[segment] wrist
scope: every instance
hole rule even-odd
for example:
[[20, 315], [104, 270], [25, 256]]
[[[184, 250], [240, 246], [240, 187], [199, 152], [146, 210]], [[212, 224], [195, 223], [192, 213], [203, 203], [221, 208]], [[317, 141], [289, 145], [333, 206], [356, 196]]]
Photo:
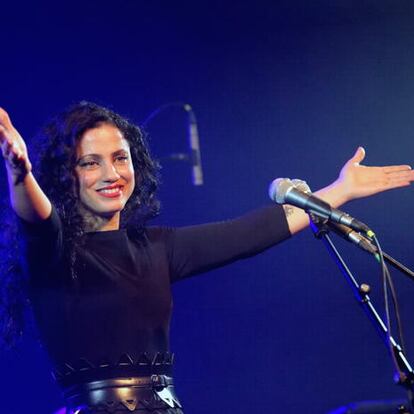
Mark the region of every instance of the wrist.
[[350, 195], [344, 182], [339, 178], [326, 187], [318, 191], [316, 194], [325, 201], [329, 203], [332, 207], [336, 208], [346, 203], [352, 199], [351, 195]]
[[9, 183], [14, 184], [12, 185], [17, 185], [21, 183], [25, 180], [27, 176], [31, 174], [32, 166], [31, 162], [27, 159], [28, 160], [19, 160], [19, 162], [14, 165], [10, 164], [11, 163], [6, 163], [6, 169]]

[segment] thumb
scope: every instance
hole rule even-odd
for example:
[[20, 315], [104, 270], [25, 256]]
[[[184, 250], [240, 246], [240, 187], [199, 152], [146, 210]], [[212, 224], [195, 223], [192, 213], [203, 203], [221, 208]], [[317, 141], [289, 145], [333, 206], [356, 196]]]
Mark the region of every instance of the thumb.
[[365, 149], [361, 146], [359, 147], [358, 147], [355, 153], [351, 159], [350, 158], [349, 163], [359, 164], [365, 158], [366, 152], [365, 154]]

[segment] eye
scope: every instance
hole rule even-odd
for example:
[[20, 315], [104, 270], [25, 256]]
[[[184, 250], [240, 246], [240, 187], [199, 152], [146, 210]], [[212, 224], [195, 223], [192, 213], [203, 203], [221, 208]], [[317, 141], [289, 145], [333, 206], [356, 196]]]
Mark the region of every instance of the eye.
[[129, 160], [129, 156], [125, 155], [119, 155], [115, 157], [115, 162], [123, 164], [127, 163]]
[[99, 163], [97, 161], [93, 160], [87, 160], [83, 161], [80, 161], [78, 164], [81, 168], [90, 169], [98, 168], [99, 167]]

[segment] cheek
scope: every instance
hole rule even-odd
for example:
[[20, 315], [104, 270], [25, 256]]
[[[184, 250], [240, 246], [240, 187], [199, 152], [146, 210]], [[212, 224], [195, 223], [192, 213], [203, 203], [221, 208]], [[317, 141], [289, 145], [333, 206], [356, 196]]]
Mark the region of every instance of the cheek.
[[129, 183], [131, 188], [131, 193], [135, 187], [136, 184], [135, 179], [135, 172], [133, 166], [131, 166], [127, 168], [126, 175], [128, 178]]
[[83, 193], [95, 184], [96, 180], [95, 174], [87, 173], [82, 173], [77, 175], [78, 190], [81, 197]]

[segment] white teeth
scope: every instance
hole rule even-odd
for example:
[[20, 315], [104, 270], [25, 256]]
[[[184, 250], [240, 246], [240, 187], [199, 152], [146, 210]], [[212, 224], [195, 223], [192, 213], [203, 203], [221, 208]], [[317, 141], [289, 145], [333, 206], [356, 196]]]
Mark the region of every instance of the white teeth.
[[116, 193], [120, 191], [120, 188], [118, 187], [110, 189], [103, 189], [99, 190], [99, 192], [108, 194], [112, 194]]

